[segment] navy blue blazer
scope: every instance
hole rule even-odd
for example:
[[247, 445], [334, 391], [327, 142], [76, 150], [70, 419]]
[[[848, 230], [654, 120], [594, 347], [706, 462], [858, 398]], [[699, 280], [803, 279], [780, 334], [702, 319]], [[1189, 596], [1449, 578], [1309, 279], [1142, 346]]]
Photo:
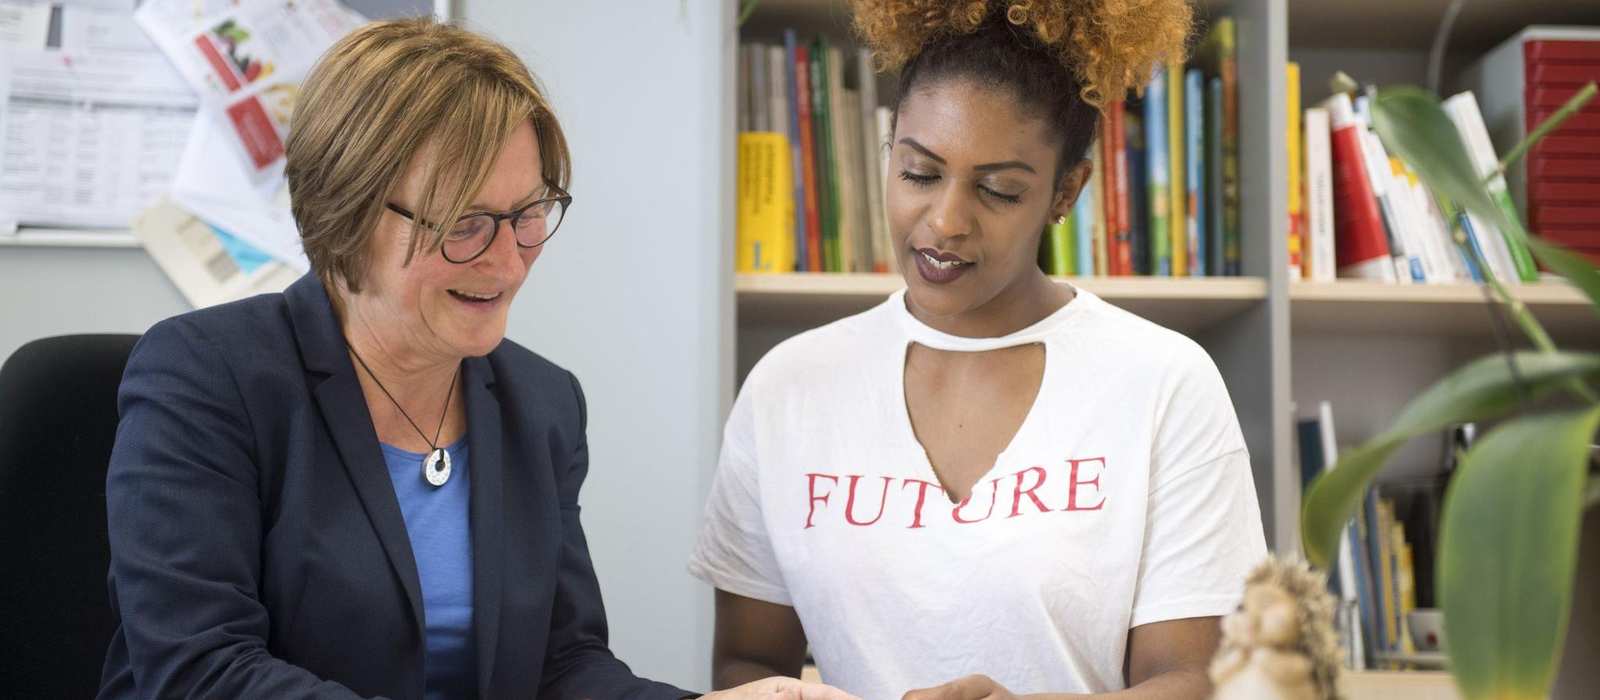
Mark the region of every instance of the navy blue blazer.
[[[111, 601], [120, 621], [106, 658], [100, 697], [295, 698], [421, 698], [424, 685], [424, 623], [417, 570], [402, 516], [347, 347], [324, 288], [309, 274], [286, 291], [168, 318], [146, 333], [133, 352], [119, 391], [120, 420], [107, 480]], [[580, 522], [578, 494], [588, 468], [585, 401], [574, 375], [508, 340], [486, 357], [466, 359], [463, 374], [471, 464], [470, 522], [478, 688], [484, 698], [682, 698], [684, 690], [637, 678], [609, 650], [601, 596]]]

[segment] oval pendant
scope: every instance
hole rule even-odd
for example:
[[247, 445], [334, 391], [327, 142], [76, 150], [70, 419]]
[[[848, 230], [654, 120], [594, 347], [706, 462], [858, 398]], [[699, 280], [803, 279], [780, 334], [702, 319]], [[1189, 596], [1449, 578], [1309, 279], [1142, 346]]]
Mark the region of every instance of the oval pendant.
[[429, 484], [435, 487], [441, 486], [447, 482], [451, 474], [451, 459], [449, 453], [442, 448], [435, 448], [424, 461], [423, 466], [424, 477]]

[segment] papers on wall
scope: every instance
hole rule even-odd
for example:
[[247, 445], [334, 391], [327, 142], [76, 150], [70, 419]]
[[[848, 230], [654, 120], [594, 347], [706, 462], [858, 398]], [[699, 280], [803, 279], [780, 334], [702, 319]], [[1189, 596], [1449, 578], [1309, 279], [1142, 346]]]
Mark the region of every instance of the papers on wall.
[[281, 180], [289, 119], [300, 82], [322, 53], [338, 39], [364, 22], [362, 17], [334, 0], [249, 0], [196, 21], [192, 0], [149, 0], [136, 13], [136, 19], [201, 97], [206, 113], [217, 115], [232, 135], [227, 149], [244, 164], [250, 183], [259, 188], [276, 186]]
[[226, 302], [261, 293], [282, 291], [299, 276], [298, 272], [224, 231], [202, 220], [166, 199], [162, 199], [135, 219], [132, 229], [146, 250], [191, 303], [198, 308]]
[[132, 8], [106, 9], [92, 7], [66, 6], [61, 9], [60, 48], [67, 51], [84, 52], [132, 52], [159, 55], [159, 50], [153, 42], [133, 20]]
[[19, 224], [80, 227], [126, 227], [131, 218], [171, 186], [183, 145], [199, 105], [195, 95], [159, 53], [92, 53], [71, 51], [11, 49], [0, 67], [0, 93], [5, 108], [0, 120], [4, 151], [0, 155], [0, 226], [12, 229]]
[[0, 47], [7, 46], [28, 49], [45, 49], [48, 34], [51, 8], [48, 3], [28, 4], [20, 4], [0, 2]]
[[178, 175], [172, 187], [172, 198], [188, 210], [230, 232], [299, 271], [309, 270], [309, 264], [303, 252], [299, 235], [290, 211], [288, 189], [280, 186], [269, 196], [253, 186], [245, 169], [229, 154], [228, 145], [234, 134], [213, 115], [202, 114], [194, 120], [178, 166]]

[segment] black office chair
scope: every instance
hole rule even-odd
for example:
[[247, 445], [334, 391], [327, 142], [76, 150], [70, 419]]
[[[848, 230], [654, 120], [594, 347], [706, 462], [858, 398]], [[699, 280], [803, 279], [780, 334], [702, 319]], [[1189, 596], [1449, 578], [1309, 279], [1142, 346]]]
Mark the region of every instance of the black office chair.
[[72, 335], [37, 340], [20, 347], [0, 368], [0, 554], [5, 560], [0, 566], [0, 695], [17, 698], [92, 698], [97, 692], [104, 656], [116, 623], [109, 606], [107, 585], [108, 551], [105, 494], [106, 471], [118, 421], [116, 394], [124, 368], [138, 335]]

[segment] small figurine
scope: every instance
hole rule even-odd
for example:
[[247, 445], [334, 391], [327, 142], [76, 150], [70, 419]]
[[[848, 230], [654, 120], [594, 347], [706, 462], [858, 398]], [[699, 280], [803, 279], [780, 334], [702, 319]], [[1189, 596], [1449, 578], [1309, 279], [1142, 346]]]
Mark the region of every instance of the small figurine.
[[1255, 569], [1247, 579], [1241, 608], [1221, 621], [1223, 640], [1209, 670], [1216, 700], [1338, 700], [1337, 684], [1342, 654], [1333, 626], [1334, 598], [1326, 591], [1325, 578], [1302, 561], [1285, 561], [1272, 557]]

